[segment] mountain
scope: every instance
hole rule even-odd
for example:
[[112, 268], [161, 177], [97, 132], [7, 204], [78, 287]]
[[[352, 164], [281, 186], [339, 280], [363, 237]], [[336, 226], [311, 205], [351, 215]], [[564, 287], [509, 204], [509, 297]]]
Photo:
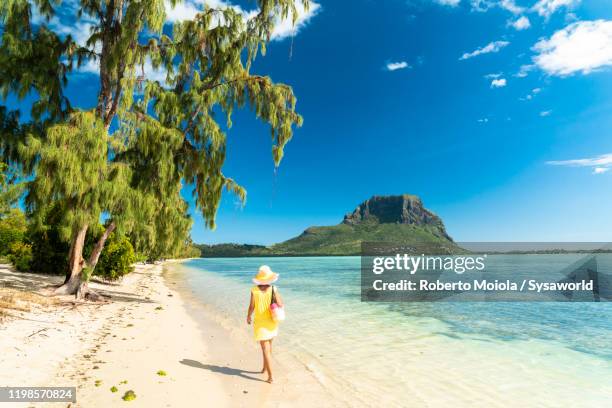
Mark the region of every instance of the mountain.
[[357, 206], [354, 211], [345, 215], [343, 221], [337, 225], [312, 227], [305, 230], [301, 235], [283, 242], [267, 247], [255, 245], [224, 244], [212, 245], [201, 245], [202, 257], [276, 256], [354, 255], [360, 255], [362, 242], [385, 242], [406, 244], [415, 243], [424, 244], [432, 249], [452, 253], [461, 251], [448, 234], [440, 217], [424, 207], [421, 199], [413, 195], [404, 194], [395, 196], [374, 196]]

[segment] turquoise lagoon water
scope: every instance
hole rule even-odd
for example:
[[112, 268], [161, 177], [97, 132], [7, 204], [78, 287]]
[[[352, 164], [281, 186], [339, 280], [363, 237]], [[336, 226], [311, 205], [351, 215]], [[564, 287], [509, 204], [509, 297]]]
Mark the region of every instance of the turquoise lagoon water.
[[[360, 302], [360, 259], [356, 257], [306, 257], [302, 258], [231, 258], [190, 260], [177, 266], [185, 283], [199, 300], [211, 308], [224, 323], [250, 335], [251, 328], [244, 323], [252, 277], [260, 264], [266, 264], [281, 275], [277, 285], [286, 302], [287, 320], [282, 323], [275, 353], [281, 357], [292, 358], [304, 366], [341, 401], [349, 405], [390, 406], [508, 406], [592, 407], [608, 406], [612, 400], [612, 303], [508, 303], [481, 302], [455, 303], [370, 303]], [[539, 266], [543, 270], [557, 267], [559, 255], [528, 255], [530, 267]], [[516, 255], [511, 260], [497, 255], [495, 262], [510, 269], [517, 269]]]

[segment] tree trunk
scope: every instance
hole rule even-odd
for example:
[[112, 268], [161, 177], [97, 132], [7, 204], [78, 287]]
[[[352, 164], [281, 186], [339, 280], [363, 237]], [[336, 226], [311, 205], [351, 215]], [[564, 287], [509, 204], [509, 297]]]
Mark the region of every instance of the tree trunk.
[[111, 222], [111, 223], [106, 229], [103, 234], [95, 245], [93, 249], [87, 264], [91, 269], [92, 274], [93, 273], [105, 244], [111, 233], [115, 230], [116, 226], [115, 222]]
[[93, 249], [88, 262], [83, 259], [83, 251], [87, 230], [87, 226], [83, 227], [76, 232], [73, 237], [70, 249], [69, 268], [64, 284], [55, 290], [55, 294], [63, 295], [64, 294], [69, 295], [74, 294], [77, 299], [83, 299], [95, 301], [102, 300], [103, 295], [97, 293], [88, 287], [88, 282], [82, 280], [82, 273], [83, 267], [87, 266], [91, 269], [90, 273], [93, 273], [106, 242], [110, 235], [116, 228], [116, 224], [112, 221], [95, 245]]
[[84, 266], [83, 251], [88, 226], [86, 225], [76, 230], [73, 234], [69, 255], [69, 263], [66, 278], [63, 285], [55, 290], [55, 294], [75, 294], [81, 282], [81, 272]]

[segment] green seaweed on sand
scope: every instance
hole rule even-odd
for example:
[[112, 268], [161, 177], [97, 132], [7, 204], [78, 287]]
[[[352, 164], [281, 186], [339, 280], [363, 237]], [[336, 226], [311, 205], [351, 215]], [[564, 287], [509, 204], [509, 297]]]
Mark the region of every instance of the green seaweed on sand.
[[126, 391], [122, 398], [125, 401], [131, 401], [135, 399], [136, 397], [136, 395], [133, 390], [129, 390], [127, 391]]

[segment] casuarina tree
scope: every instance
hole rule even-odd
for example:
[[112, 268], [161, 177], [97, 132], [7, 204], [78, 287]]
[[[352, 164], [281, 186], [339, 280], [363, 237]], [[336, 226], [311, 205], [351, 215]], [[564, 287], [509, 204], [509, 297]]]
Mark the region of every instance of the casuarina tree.
[[[239, 8], [222, 4], [221, 8], [204, 7], [194, 18], [170, 25], [166, 23], [165, 4], [176, 5], [179, 0], [70, 0], [71, 7], [62, 10], [63, 19], [67, 11], [74, 12], [74, 24], [85, 18], [90, 31], [80, 41], [66, 34], [54, 24], [62, 0], [4, 0], [0, 6], [1, 37], [0, 50], [0, 91], [3, 96], [34, 99], [27, 120], [20, 120], [19, 113], [2, 109], [2, 154], [5, 162], [19, 165], [27, 180], [26, 205], [35, 223], [52, 207], [61, 209], [60, 224], [64, 235], [70, 243], [69, 264], [65, 282], [56, 292], [92, 294], [86, 284], [111, 233], [116, 230], [140, 240], [151, 240], [149, 247], [159, 254], [184, 244], [191, 222], [181, 190], [191, 189], [195, 206], [202, 214], [208, 227], [215, 228], [215, 216], [223, 190], [229, 190], [245, 200], [245, 190], [222, 172], [226, 151], [226, 132], [234, 109], [250, 109], [256, 117], [269, 124], [274, 165], [278, 165], [283, 157], [283, 149], [303, 120], [295, 111], [296, 99], [290, 86], [273, 82], [268, 76], [250, 73], [253, 60], [265, 51], [276, 24], [284, 19], [298, 19], [298, 3], [308, 10], [308, 0], [256, 0], [256, 12], [246, 13]], [[85, 68], [97, 71], [99, 82], [94, 109], [81, 111], [68, 96], [66, 90], [75, 72]], [[102, 221], [105, 229], [86, 260], [82, 257], [87, 231]], [[150, 69], [164, 72], [163, 78], [150, 78]]]

